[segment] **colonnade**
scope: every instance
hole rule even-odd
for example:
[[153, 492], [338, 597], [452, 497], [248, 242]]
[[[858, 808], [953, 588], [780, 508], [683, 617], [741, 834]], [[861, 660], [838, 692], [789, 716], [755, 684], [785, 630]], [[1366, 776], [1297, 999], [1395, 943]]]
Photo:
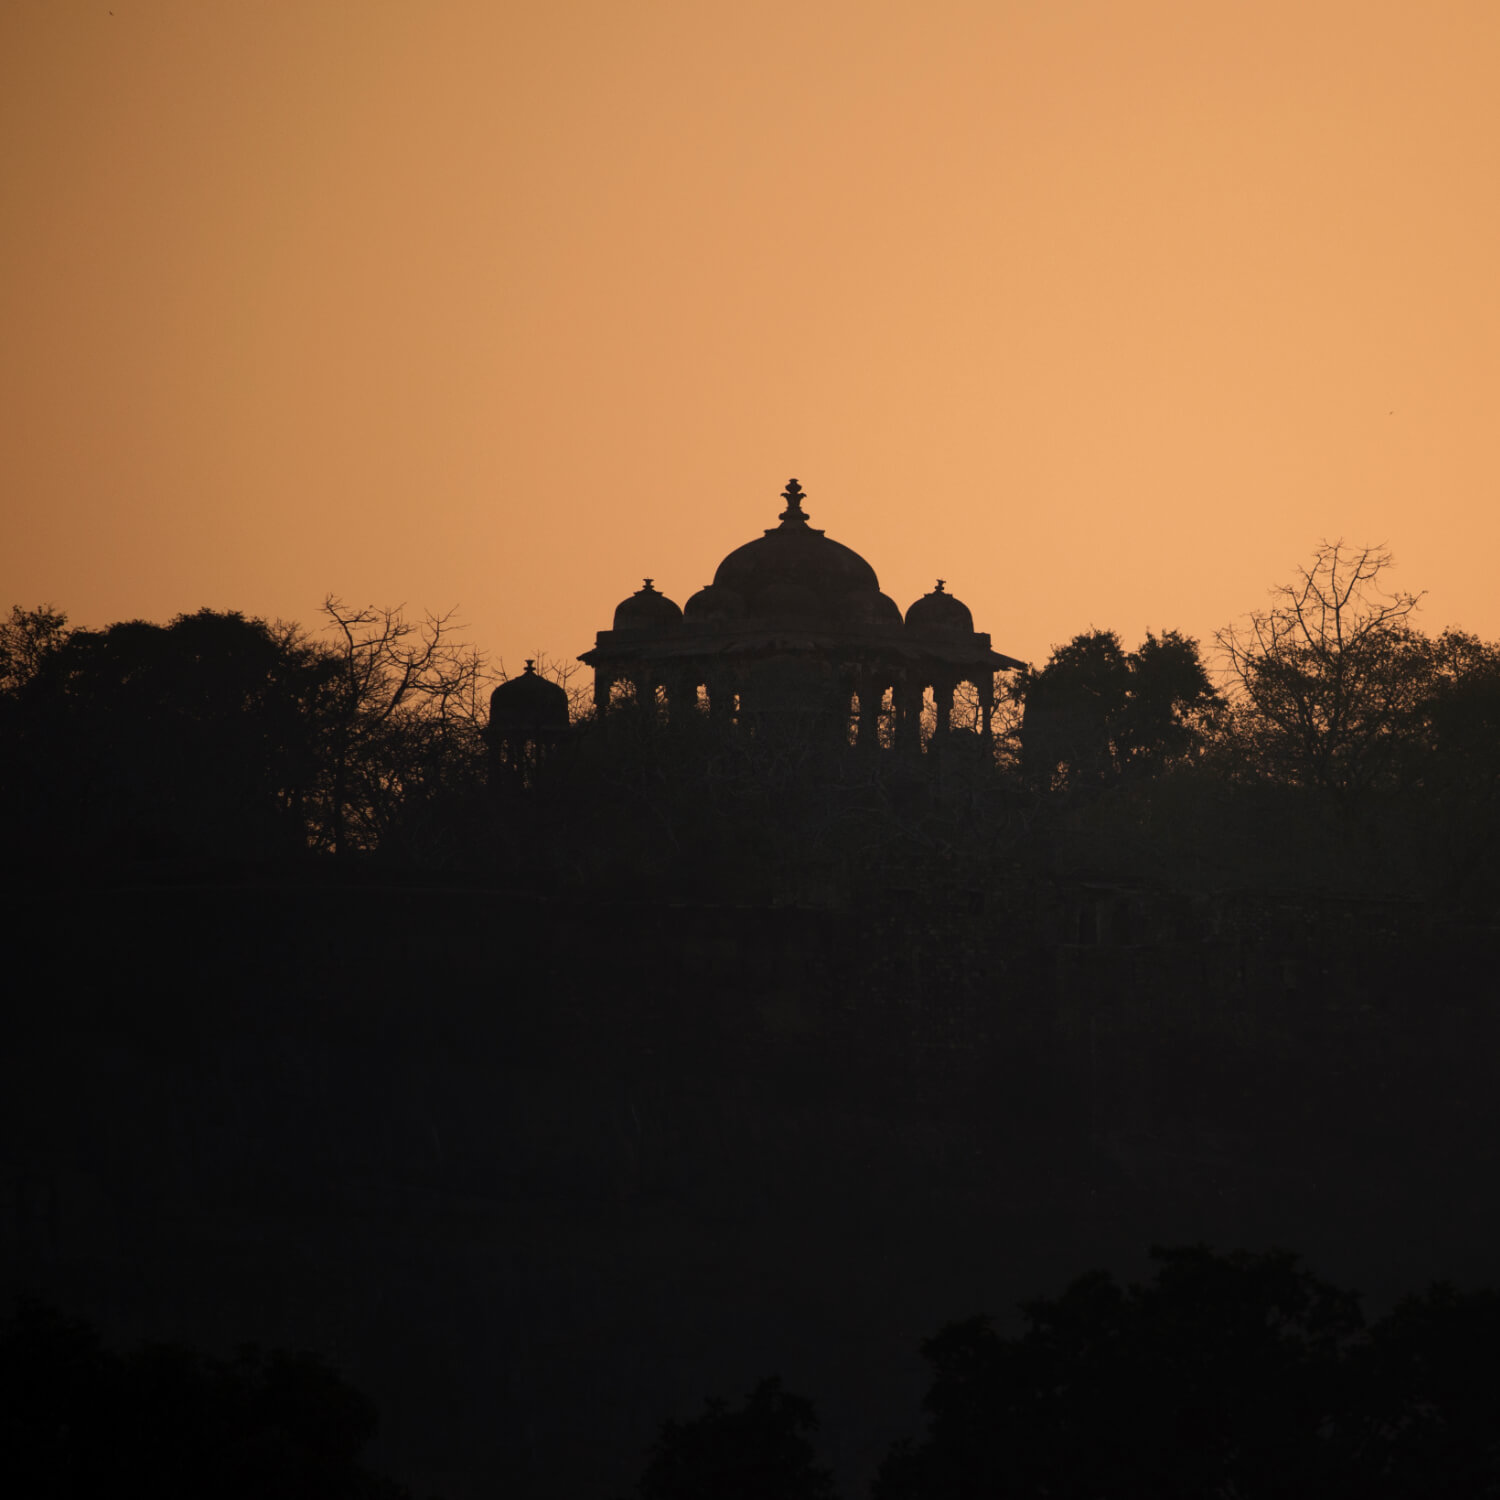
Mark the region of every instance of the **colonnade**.
[[857, 744], [860, 748], [875, 748], [879, 746], [880, 720], [885, 711], [885, 694], [890, 691], [893, 721], [891, 735], [893, 747], [914, 754], [922, 748], [921, 723], [925, 693], [929, 688], [933, 692], [935, 711], [934, 739], [942, 741], [951, 729], [955, 694], [960, 684], [967, 682], [975, 688], [980, 710], [979, 734], [986, 745], [991, 742], [994, 695], [993, 675], [986, 672], [970, 676], [906, 671], [898, 676], [865, 672], [854, 683], [854, 694], [859, 704]]
[[[975, 687], [980, 711], [979, 735], [986, 745], [991, 744], [994, 689], [992, 672], [961, 673], [931, 663], [926, 670], [916, 664], [898, 669], [879, 667], [840, 673], [830, 695], [828, 714], [842, 719], [846, 712], [855, 729], [854, 742], [861, 751], [880, 747], [882, 716], [892, 715], [890, 740], [896, 750], [911, 754], [922, 751], [921, 722], [925, 691], [932, 690], [936, 714], [934, 739], [943, 740], [951, 730], [955, 693], [963, 682]], [[705, 671], [699, 663], [691, 666], [636, 661], [596, 667], [594, 702], [597, 716], [607, 717], [616, 684], [630, 683], [638, 702], [654, 702], [659, 688], [664, 691], [668, 718], [687, 711], [699, 712], [699, 689], [706, 691], [710, 720], [722, 722], [741, 718], [743, 674], [732, 670]], [[775, 704], [747, 705], [750, 713], [775, 713]], [[892, 700], [888, 711], [885, 704], [887, 692]]]

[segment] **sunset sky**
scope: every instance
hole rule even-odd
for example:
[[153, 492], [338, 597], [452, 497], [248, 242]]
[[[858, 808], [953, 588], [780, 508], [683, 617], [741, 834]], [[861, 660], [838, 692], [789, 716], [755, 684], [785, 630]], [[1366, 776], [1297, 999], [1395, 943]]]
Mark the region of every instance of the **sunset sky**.
[[1389, 545], [1400, 587], [1428, 590], [1421, 620], [1500, 636], [1500, 5], [1494, 0], [632, 0], [4, 0], [0, 5], [0, 469], [6, 502], [0, 604], [52, 602], [86, 626], [212, 606], [312, 622], [322, 597], [460, 611], [471, 639], [513, 670], [535, 649], [573, 657], [646, 574], [680, 604], [728, 551], [774, 523], [787, 477], [803, 481], [812, 523], [865, 555], [903, 609], [942, 575], [1004, 652], [1035, 660], [1086, 626], [1211, 632], [1262, 601], [1324, 537]]

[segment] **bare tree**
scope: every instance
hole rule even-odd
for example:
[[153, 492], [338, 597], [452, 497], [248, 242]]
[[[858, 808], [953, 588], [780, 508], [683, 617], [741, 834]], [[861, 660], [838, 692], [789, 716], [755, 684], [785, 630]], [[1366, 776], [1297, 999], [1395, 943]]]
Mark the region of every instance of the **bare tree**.
[[379, 845], [402, 801], [429, 789], [451, 769], [454, 758], [479, 765], [485, 689], [491, 681], [482, 653], [458, 639], [455, 612], [428, 614], [419, 623], [406, 619], [400, 606], [351, 608], [330, 594], [323, 607], [335, 670], [330, 674], [325, 712], [327, 759], [329, 769], [327, 841], [336, 854]]
[[1237, 738], [1262, 772], [1343, 795], [1375, 785], [1393, 762], [1400, 737], [1428, 690], [1432, 661], [1432, 643], [1410, 623], [1421, 595], [1386, 589], [1383, 576], [1392, 564], [1391, 553], [1379, 547], [1346, 548], [1341, 541], [1324, 542], [1293, 582], [1272, 590], [1272, 605], [1217, 633], [1230, 679]]

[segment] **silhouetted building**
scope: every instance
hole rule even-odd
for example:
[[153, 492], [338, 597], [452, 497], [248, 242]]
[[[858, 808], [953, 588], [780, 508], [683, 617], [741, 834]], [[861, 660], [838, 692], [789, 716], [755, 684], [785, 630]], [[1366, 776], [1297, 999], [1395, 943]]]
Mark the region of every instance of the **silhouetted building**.
[[528, 783], [537, 768], [569, 732], [569, 705], [565, 689], [535, 672], [534, 660], [526, 660], [524, 673], [497, 686], [491, 694], [489, 722], [485, 732], [490, 754], [490, 773], [493, 782], [507, 775]]
[[712, 717], [751, 727], [780, 725], [850, 740], [862, 748], [919, 749], [924, 692], [933, 692], [936, 735], [947, 736], [958, 685], [972, 684], [978, 705], [978, 733], [989, 742], [995, 671], [1020, 668], [1025, 664], [992, 649], [989, 635], [975, 630], [970, 610], [946, 590], [942, 580], [905, 613], [880, 589], [876, 572], [865, 559], [808, 524], [800, 484], [792, 478], [785, 491], [779, 526], [725, 556], [709, 584], [679, 606], [656, 590], [651, 579], [616, 608], [612, 628], [598, 633], [595, 646], [579, 658], [595, 670], [595, 711], [604, 717], [624, 694], [640, 702], [664, 701], [668, 715], [705, 706]]

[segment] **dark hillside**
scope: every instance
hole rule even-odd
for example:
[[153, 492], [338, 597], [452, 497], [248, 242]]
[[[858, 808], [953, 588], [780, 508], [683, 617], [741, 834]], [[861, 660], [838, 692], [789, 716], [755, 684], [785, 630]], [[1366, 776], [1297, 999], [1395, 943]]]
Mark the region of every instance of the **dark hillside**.
[[124, 1337], [173, 1337], [226, 1348], [244, 1339], [316, 1349], [337, 1360], [385, 1414], [379, 1463], [425, 1493], [608, 1496], [627, 1489], [659, 1421], [774, 1372], [819, 1401], [822, 1446], [846, 1495], [858, 1494], [891, 1438], [916, 1426], [920, 1340], [955, 1315], [994, 1311], [1092, 1265], [1134, 1273], [1149, 1242], [1288, 1247], [1379, 1303], [1440, 1273], [1468, 1282], [1499, 1280], [1496, 934], [1437, 921], [1419, 905], [1319, 898], [1181, 895], [1102, 883], [860, 895], [824, 909], [548, 900], [462, 884], [140, 884], [9, 896], [11, 989], [0, 1139], [5, 1287], [39, 1289]]

